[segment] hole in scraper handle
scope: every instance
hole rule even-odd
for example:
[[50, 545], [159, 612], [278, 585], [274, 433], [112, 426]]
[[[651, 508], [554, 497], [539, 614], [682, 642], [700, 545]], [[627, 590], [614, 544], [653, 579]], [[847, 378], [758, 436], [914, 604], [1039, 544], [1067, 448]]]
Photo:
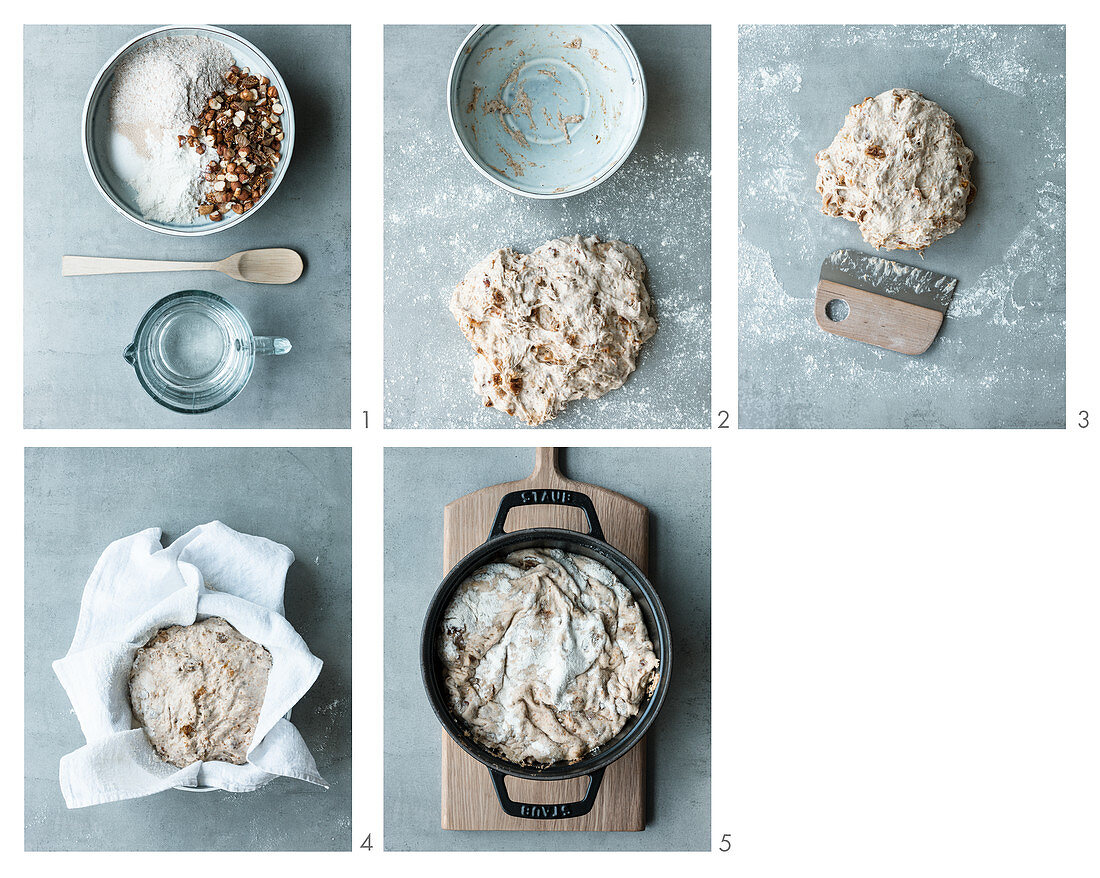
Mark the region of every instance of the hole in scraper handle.
[[825, 314], [828, 319], [833, 322], [841, 322], [849, 316], [850, 308], [847, 302], [842, 299], [833, 299], [825, 304]]

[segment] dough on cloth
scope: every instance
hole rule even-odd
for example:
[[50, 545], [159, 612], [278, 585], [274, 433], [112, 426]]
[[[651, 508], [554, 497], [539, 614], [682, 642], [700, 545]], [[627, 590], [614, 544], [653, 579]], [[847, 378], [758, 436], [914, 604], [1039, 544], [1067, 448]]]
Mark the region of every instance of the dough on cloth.
[[262, 707], [273, 659], [267, 649], [241, 634], [224, 619], [214, 616], [187, 626], [176, 625], [161, 629], [135, 656], [130, 676], [130, 699], [135, 718], [144, 729], [159, 757], [165, 761], [182, 768], [197, 761], [221, 761], [244, 765]]
[[555, 549], [535, 549], [512, 552], [501, 562], [481, 567], [459, 586], [445, 611], [437, 648], [450, 710], [464, 721], [473, 739], [513, 763], [546, 764], [577, 761], [618, 734], [658, 683], [658, 662], [638, 605], [628, 588], [604, 565], [588, 557]]
[[526, 255], [505, 247], [490, 254], [470, 270], [454, 290], [449, 308], [476, 353], [474, 383], [485, 404], [520, 418], [529, 425], [540, 425], [558, 415], [570, 400], [599, 397], [621, 386], [636, 366], [641, 346], [657, 331], [652, 302], [645, 284], [646, 268], [639, 251], [629, 244], [576, 235], [550, 241]]
[[975, 192], [969, 173], [974, 156], [955, 129], [955, 121], [940, 106], [910, 89], [892, 89], [853, 106], [832, 143], [816, 155], [818, 192], [822, 194], [822, 213], [856, 221], [865, 241], [877, 248], [920, 251], [959, 228]]

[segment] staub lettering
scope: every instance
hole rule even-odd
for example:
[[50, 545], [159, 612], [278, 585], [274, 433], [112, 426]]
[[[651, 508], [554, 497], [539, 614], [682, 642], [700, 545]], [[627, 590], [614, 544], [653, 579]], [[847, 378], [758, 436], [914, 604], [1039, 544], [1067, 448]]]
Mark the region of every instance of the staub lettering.
[[574, 501], [574, 495], [571, 491], [551, 490], [527, 490], [520, 493], [520, 499], [523, 504], [572, 504]]
[[572, 806], [567, 804], [565, 805], [553, 805], [519, 804], [520, 816], [527, 818], [537, 818], [546, 819], [565, 818], [573, 816]]

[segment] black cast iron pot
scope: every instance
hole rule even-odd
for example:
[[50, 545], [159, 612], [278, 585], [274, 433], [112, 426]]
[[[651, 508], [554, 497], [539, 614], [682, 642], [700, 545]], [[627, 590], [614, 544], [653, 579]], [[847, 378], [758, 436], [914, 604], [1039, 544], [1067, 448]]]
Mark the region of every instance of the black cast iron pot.
[[[508, 493], [502, 499], [488, 539], [454, 566], [437, 590], [428, 609], [421, 637], [421, 668], [429, 700], [443, 727], [464, 751], [487, 767], [502, 808], [509, 816], [538, 819], [562, 819], [582, 816], [592, 811], [606, 767], [625, 754], [640, 741], [656, 717], [668, 689], [671, 667], [671, 639], [667, 618], [657, 594], [642, 572], [628, 557], [605, 541], [591, 498], [580, 492], [560, 490], [533, 489]], [[463, 722], [449, 711], [437, 650], [442, 618], [457, 588], [480, 567], [503, 559], [508, 553], [532, 548], [554, 548], [589, 557], [608, 567], [632, 593], [640, 609], [659, 662], [659, 681], [637, 716], [631, 718], [617, 736], [576, 762], [553, 764], [543, 767], [519, 765], [503, 759], [473, 740], [466, 731]], [[587, 775], [589, 784], [583, 801], [560, 804], [528, 804], [512, 801], [505, 786], [505, 776], [534, 780], [564, 780]], [[509, 511], [515, 507], [542, 504], [577, 507], [584, 512], [590, 530], [587, 534], [560, 528], [541, 527], [505, 532], [504, 527]]]

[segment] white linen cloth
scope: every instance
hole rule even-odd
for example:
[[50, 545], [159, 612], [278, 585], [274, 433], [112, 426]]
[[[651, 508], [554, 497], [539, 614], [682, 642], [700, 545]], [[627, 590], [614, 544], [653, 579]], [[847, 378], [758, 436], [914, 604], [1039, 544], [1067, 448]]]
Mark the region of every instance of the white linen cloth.
[[[150, 528], [112, 543], [103, 553], [85, 587], [76, 632], [67, 655], [53, 664], [81, 725], [87, 744], [60, 759], [60, 784], [69, 809], [148, 795], [174, 787], [213, 787], [236, 792], [253, 791], [277, 776], [288, 776], [327, 787], [302, 736], [284, 715], [311, 688], [323, 665], [283, 616], [285, 575], [295, 556], [287, 547], [264, 538], [239, 533], [217, 521], [193, 529], [163, 549], [160, 528]], [[268, 648], [273, 660], [263, 704], [246, 765], [200, 761], [181, 769], [159, 759], [143, 729], [135, 728], [129, 697], [129, 675], [135, 654], [161, 627], [187, 625], [207, 616], [222, 616], [244, 635]]]

